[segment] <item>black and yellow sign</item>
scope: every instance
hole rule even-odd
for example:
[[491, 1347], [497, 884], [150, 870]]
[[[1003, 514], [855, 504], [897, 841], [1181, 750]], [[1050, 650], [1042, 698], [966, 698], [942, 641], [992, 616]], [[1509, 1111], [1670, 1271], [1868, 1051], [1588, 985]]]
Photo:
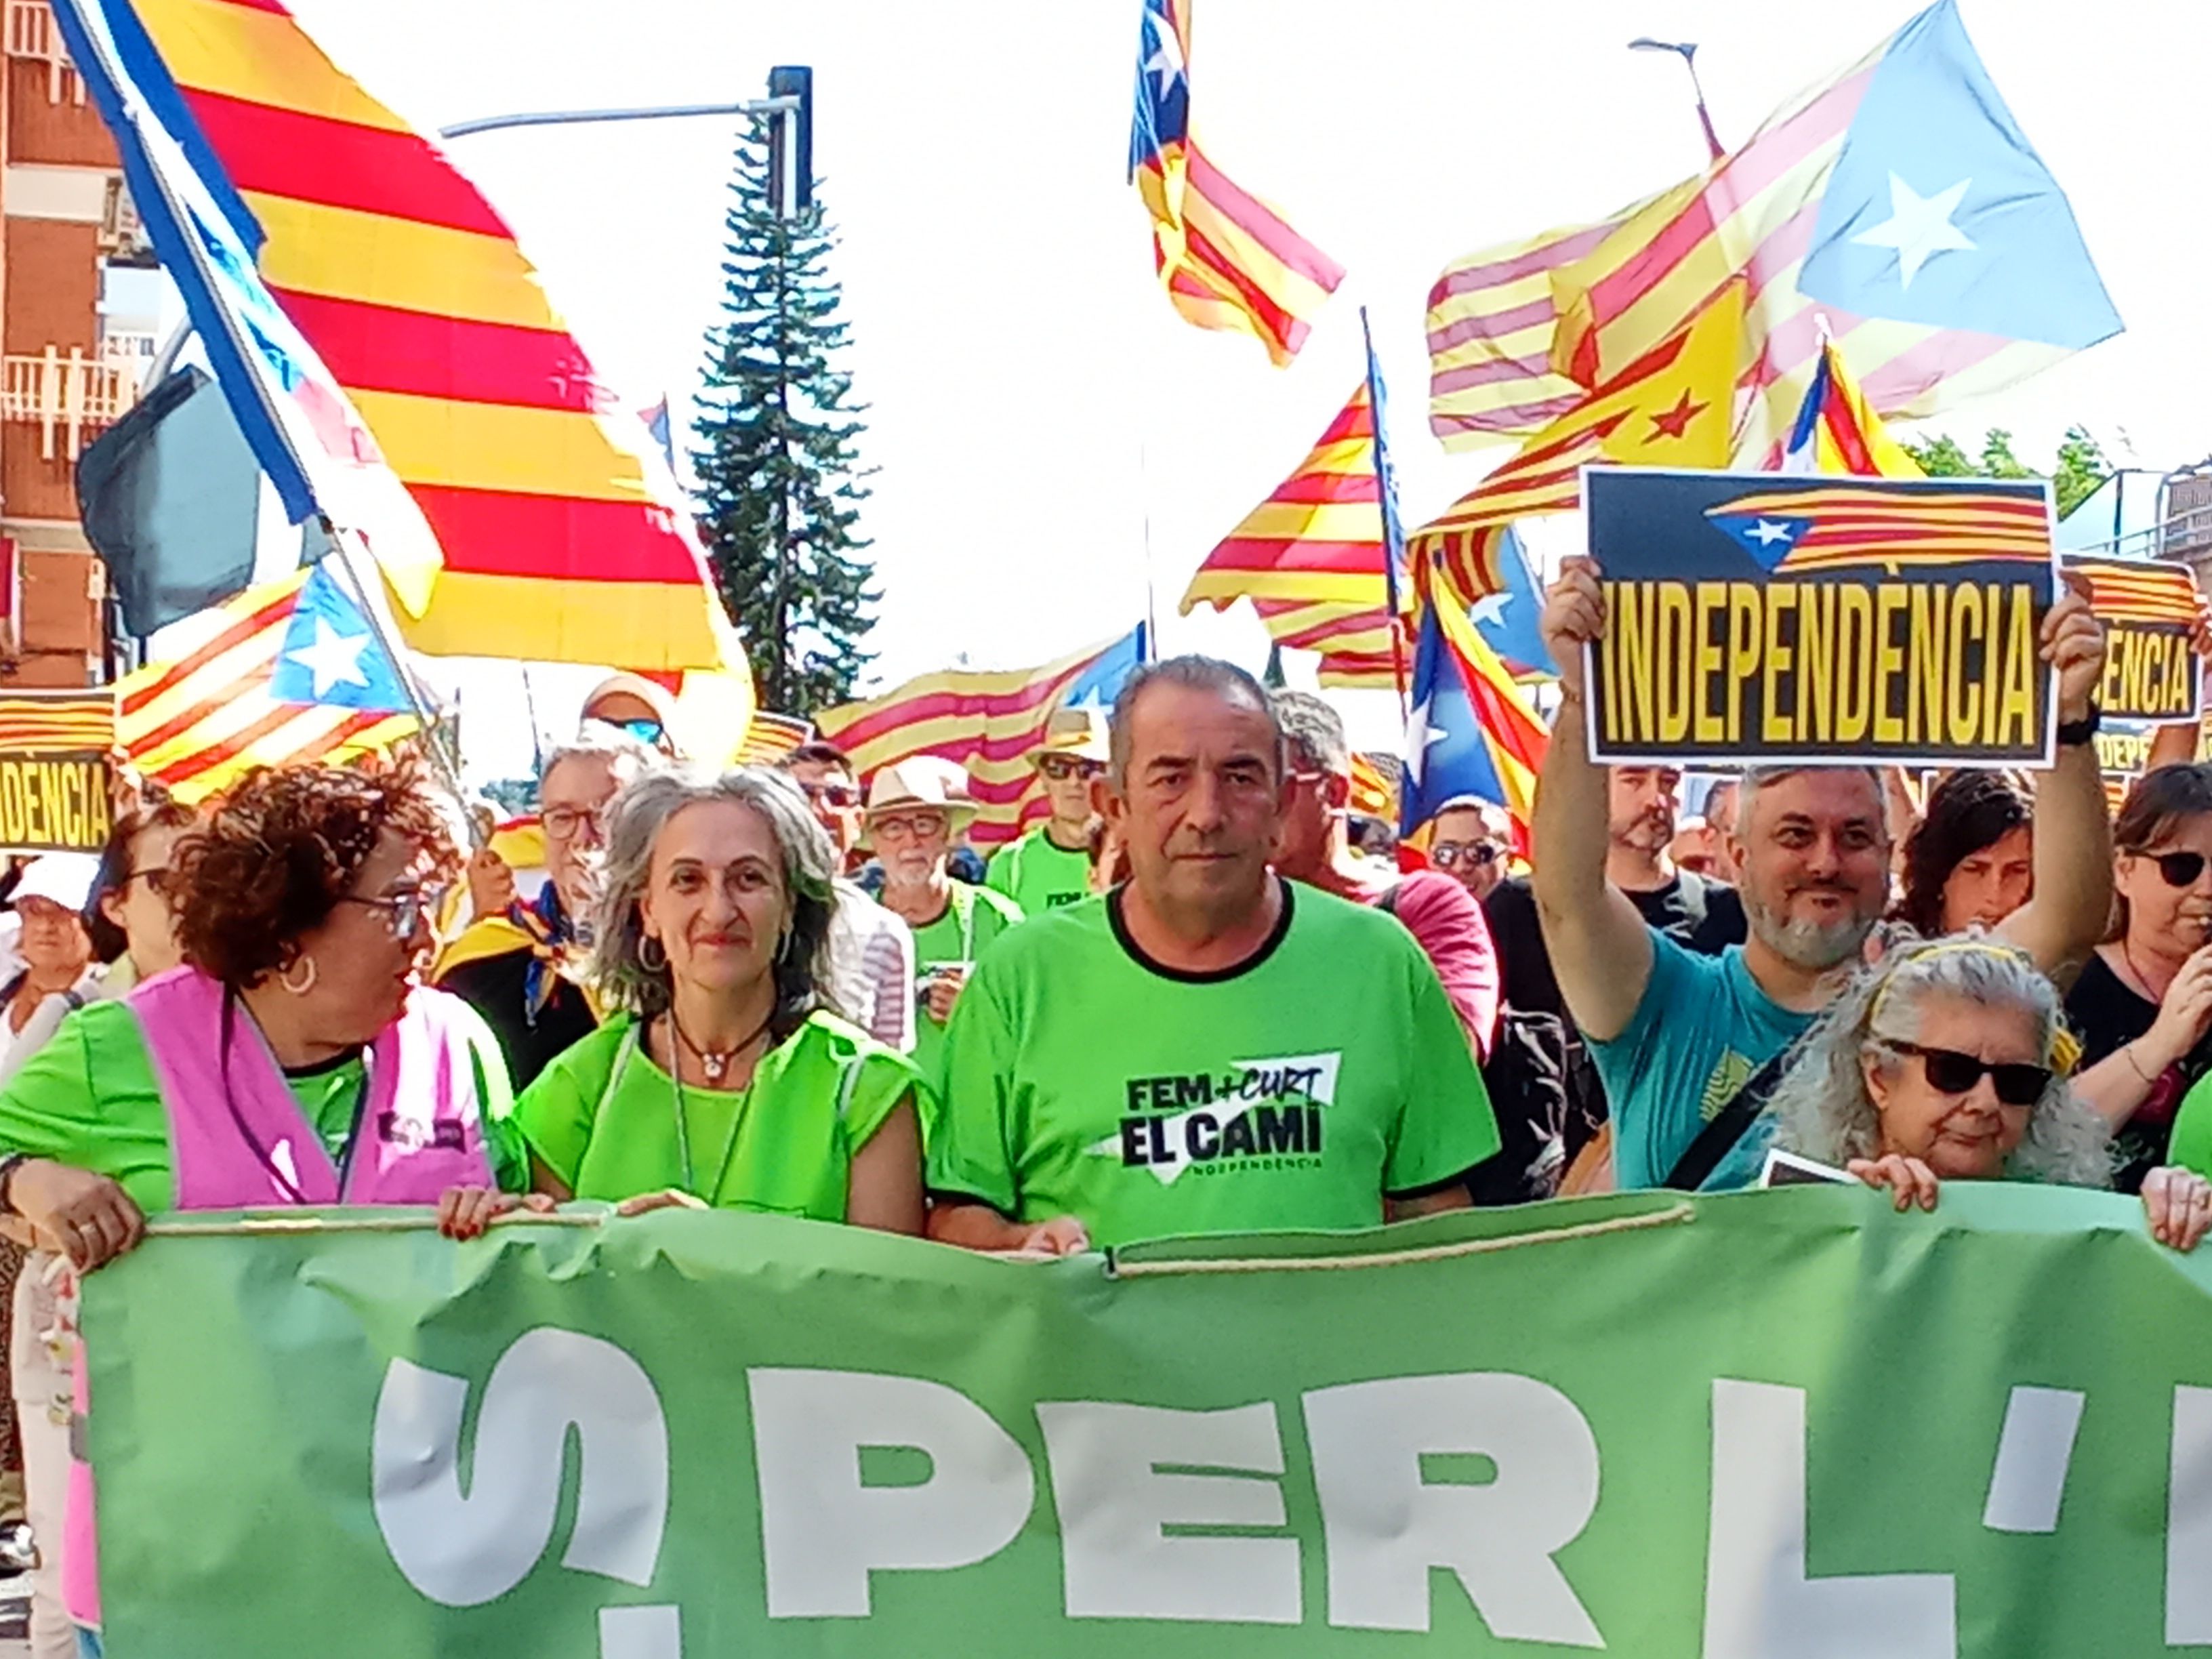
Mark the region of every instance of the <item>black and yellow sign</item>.
[[114, 708], [112, 690], [14, 694], [0, 696], [0, 852], [100, 851], [111, 828], [112, 778], [109, 753], [112, 743]]
[[1590, 468], [1583, 483], [1589, 542], [1609, 607], [1606, 636], [1589, 654], [1587, 700], [1592, 756], [1605, 762], [1872, 762], [1917, 764], [2049, 765], [2052, 757], [2055, 676], [2040, 658], [2039, 631], [2057, 586], [2044, 486], [1978, 480], [1902, 480]]
[[2106, 671], [2097, 696], [2106, 718], [2172, 722], [2195, 720], [2202, 704], [2202, 664], [2194, 647], [2197, 588], [2191, 570], [2177, 563], [2138, 560], [2091, 559], [2069, 556], [2063, 562], [2068, 574], [2085, 577], [2091, 586], [2093, 608], [2107, 631]]

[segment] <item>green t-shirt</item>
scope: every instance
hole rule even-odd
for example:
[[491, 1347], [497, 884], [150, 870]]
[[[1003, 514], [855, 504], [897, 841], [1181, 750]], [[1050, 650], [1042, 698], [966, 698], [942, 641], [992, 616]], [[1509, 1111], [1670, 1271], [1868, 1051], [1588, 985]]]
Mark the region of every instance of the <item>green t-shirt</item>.
[[617, 1201], [648, 1192], [680, 1188], [718, 1207], [778, 1212], [835, 1222], [845, 1220], [851, 1161], [902, 1101], [911, 1098], [927, 1123], [925, 1088], [915, 1063], [830, 1014], [817, 1012], [763, 1059], [744, 1090], [681, 1089], [683, 1141], [678, 1139], [677, 1086], [639, 1040], [640, 1026], [631, 1015], [620, 1015], [556, 1058], [521, 1096], [515, 1115], [532, 1152], [577, 1198]]
[[[124, 1002], [93, 1002], [67, 1016], [49, 1042], [27, 1060], [0, 1096], [0, 1146], [105, 1175], [117, 1181], [142, 1211], [151, 1215], [175, 1207], [168, 1121], [153, 1061], [136, 1017]], [[497, 1042], [478, 1017], [465, 1007], [456, 1014], [473, 1048], [488, 1159], [502, 1190], [527, 1190], [527, 1160], [513, 1121], [514, 1098]], [[313, 1071], [286, 1075], [292, 1094], [335, 1163], [343, 1158], [365, 1070], [357, 1054]]]
[[1000, 848], [990, 860], [987, 873], [987, 885], [1013, 901], [1029, 919], [1091, 897], [1091, 860], [1085, 848], [1070, 852], [1057, 846], [1049, 839], [1045, 827], [1042, 826]]
[[924, 995], [933, 968], [952, 963], [974, 963], [989, 945], [1024, 919], [1024, 911], [1000, 892], [954, 880], [946, 909], [935, 921], [913, 927], [916, 981], [915, 1047], [913, 1058], [941, 1095], [946, 1028], [930, 1015]]
[[1284, 883], [1282, 925], [1251, 961], [1224, 973], [1191, 975], [1147, 960], [1121, 926], [1119, 890], [1016, 928], [984, 961], [959, 1001], [951, 1026], [944, 1108], [928, 1161], [932, 1191], [980, 1200], [1024, 1223], [1074, 1214], [1098, 1243], [1241, 1231], [1357, 1229], [1381, 1224], [1385, 1195], [1406, 1196], [1448, 1183], [1490, 1156], [1499, 1146], [1492, 1114], [1466, 1036], [1429, 962], [1394, 918], [1312, 890]]

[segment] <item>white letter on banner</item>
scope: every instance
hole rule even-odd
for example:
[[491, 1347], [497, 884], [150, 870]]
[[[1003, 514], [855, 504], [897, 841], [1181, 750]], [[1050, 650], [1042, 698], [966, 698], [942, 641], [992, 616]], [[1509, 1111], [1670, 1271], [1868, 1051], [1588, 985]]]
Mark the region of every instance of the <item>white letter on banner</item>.
[[1887, 1659], [1956, 1659], [1955, 1583], [1950, 1573], [1807, 1577], [1808, 1508], [1804, 1390], [1723, 1378], [1713, 1382], [1713, 1446], [1704, 1659], [1860, 1659], [1876, 1653]]
[[[1430, 1571], [1443, 1566], [1455, 1572], [1492, 1632], [1498, 1639], [1602, 1648], [1599, 1631], [1552, 1556], [1580, 1534], [1595, 1507], [1599, 1485], [1599, 1451], [1587, 1421], [1568, 1397], [1535, 1379], [1504, 1372], [1391, 1378], [1317, 1390], [1304, 1395], [1304, 1413], [1325, 1534], [1330, 1624], [1341, 1626], [1426, 1632], [1431, 1628]], [[1424, 1483], [1420, 1464], [1423, 1455], [1486, 1455], [1496, 1467], [1495, 1479], [1483, 1485]]]
[[[986, 1560], [1013, 1540], [1027, 1520], [1034, 1498], [1034, 1475], [1022, 1447], [982, 1409], [954, 1389], [930, 1381], [860, 1372], [762, 1367], [749, 1371], [769, 1610], [770, 1618], [866, 1617], [871, 1610], [869, 1573], [877, 1570], [943, 1570]], [[868, 1447], [920, 1449], [932, 1460], [931, 1475], [919, 1485], [870, 1486], [860, 1482], [860, 1451]]]
[[1285, 1527], [1287, 1518], [1279, 1481], [1218, 1474], [1159, 1473], [1160, 1464], [1281, 1476], [1285, 1467], [1274, 1406], [1265, 1402], [1226, 1410], [1193, 1411], [1103, 1402], [1038, 1403], [1062, 1538], [1066, 1608], [1070, 1618], [1119, 1618], [1297, 1624], [1302, 1616], [1299, 1547], [1296, 1539], [1168, 1537], [1165, 1527]]
[[2170, 1445], [2170, 1474], [2166, 1548], [2166, 1642], [2170, 1646], [2212, 1644], [2212, 1389], [2179, 1385], [2175, 1389]]
[[470, 1382], [396, 1358], [389, 1363], [373, 1430], [373, 1508], [394, 1563], [419, 1593], [446, 1606], [469, 1607], [491, 1601], [529, 1576], [548, 1545], [560, 1506], [567, 1436], [577, 1431], [580, 1462], [575, 1521], [562, 1565], [643, 1586], [652, 1582], [667, 1514], [668, 1455], [665, 1420], [651, 1379], [627, 1352], [607, 1341], [558, 1328], [540, 1327], [517, 1339], [501, 1357], [484, 1387], [477, 1418], [469, 1490], [463, 1495], [460, 1439]]

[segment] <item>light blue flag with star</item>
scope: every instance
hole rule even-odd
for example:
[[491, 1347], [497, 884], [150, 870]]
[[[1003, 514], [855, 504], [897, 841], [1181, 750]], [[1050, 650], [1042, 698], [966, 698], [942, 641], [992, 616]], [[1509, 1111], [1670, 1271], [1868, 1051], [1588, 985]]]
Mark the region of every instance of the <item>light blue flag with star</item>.
[[408, 689], [360, 605], [344, 590], [326, 563], [317, 564], [300, 590], [269, 684], [270, 696], [276, 702], [340, 708], [367, 713], [404, 714], [414, 709]]
[[1557, 678], [1558, 670], [1538, 627], [1543, 602], [1524, 548], [1516, 531], [1509, 526], [1501, 534], [1496, 556], [1498, 569], [1505, 585], [1503, 592], [1484, 595], [1471, 605], [1468, 611], [1477, 630], [1517, 678]]
[[1878, 64], [1849, 127], [1826, 188], [1797, 285], [1807, 296], [1856, 315], [2080, 349], [2119, 332], [2123, 326], [2087, 249], [2068, 200], [2014, 119], [1976, 53], [1952, 0], [1941, 0], [1901, 28]]

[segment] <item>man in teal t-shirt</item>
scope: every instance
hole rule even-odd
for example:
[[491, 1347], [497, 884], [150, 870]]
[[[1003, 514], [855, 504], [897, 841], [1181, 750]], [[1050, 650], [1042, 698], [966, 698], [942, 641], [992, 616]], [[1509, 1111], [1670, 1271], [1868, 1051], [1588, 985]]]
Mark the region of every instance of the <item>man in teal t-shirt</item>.
[[999, 850], [990, 860], [986, 884], [1014, 902], [1026, 917], [1036, 917], [1091, 896], [1090, 837], [1097, 816], [1092, 786], [1106, 771], [1108, 738], [1103, 715], [1095, 708], [1058, 709], [1050, 718], [1044, 743], [1029, 757], [1041, 780], [1049, 814], [1042, 823]]
[[1116, 705], [1109, 811], [1129, 848], [1131, 881], [1110, 894], [1025, 923], [986, 953], [960, 1000], [948, 1039], [942, 1112], [929, 1157], [933, 1237], [979, 1249], [1069, 1250], [1158, 1237], [1264, 1230], [1346, 1230], [1467, 1204], [1464, 1176], [1498, 1148], [1497, 1131], [1468, 1040], [1434, 972], [1411, 937], [1389, 916], [1280, 879], [1267, 866], [1279, 831], [1286, 784], [1281, 734], [1263, 690], [1241, 670], [1202, 658], [1181, 658], [1139, 670]]

